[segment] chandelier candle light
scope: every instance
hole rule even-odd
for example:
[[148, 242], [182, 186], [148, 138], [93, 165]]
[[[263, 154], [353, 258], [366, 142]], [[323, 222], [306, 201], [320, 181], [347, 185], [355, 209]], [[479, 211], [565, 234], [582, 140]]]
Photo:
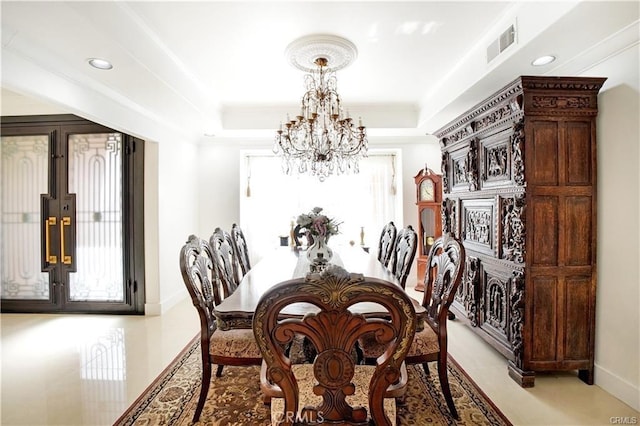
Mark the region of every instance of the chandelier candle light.
[[[287, 121], [277, 129], [273, 151], [283, 157], [283, 170], [288, 174], [292, 174], [294, 170], [300, 173], [308, 173], [324, 181], [330, 174], [359, 173], [359, 160], [367, 155], [368, 145], [366, 130], [360, 118], [357, 127], [352, 117], [344, 113], [337, 87], [337, 81], [335, 70], [342, 68], [351, 63], [356, 54], [355, 46], [347, 40], [335, 36], [323, 35], [317, 36], [313, 35], [297, 40], [288, 47], [288, 54], [293, 65], [310, 73], [304, 76], [306, 91], [303, 97], [299, 114], [292, 120], [287, 114]], [[332, 60], [337, 60], [333, 65]]]

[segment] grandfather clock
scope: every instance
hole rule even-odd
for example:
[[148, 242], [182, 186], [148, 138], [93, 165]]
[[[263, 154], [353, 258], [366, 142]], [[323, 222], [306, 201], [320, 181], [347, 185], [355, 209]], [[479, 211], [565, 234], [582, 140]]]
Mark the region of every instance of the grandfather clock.
[[430, 249], [434, 242], [434, 240], [442, 234], [441, 210], [442, 202], [442, 176], [434, 173], [433, 171], [425, 166], [425, 168], [420, 170], [414, 178], [416, 186], [416, 190], [418, 211], [418, 248], [416, 256], [417, 260], [417, 266], [418, 282], [415, 289], [419, 291], [424, 291], [424, 285], [423, 281], [427, 266], [427, 259]]

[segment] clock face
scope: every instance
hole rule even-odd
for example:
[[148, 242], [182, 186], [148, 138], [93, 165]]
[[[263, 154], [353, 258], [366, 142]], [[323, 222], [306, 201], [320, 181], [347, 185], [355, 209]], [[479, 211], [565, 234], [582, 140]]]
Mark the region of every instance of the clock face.
[[430, 179], [426, 179], [420, 183], [420, 189], [419, 193], [420, 201], [435, 201], [435, 187], [434, 182]]

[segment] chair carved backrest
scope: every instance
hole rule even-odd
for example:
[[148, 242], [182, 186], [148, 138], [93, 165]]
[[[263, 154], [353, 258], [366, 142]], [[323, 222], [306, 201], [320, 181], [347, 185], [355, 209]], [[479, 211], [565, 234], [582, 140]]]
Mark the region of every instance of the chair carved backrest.
[[417, 248], [417, 234], [413, 229], [411, 225], [409, 225], [401, 230], [397, 235], [392, 258], [393, 263], [392, 272], [399, 282], [402, 288], [404, 289], [406, 285], [406, 281], [414, 260]]
[[311, 246], [314, 241], [313, 237], [305, 228], [298, 224], [294, 227], [293, 234], [294, 242], [296, 247], [302, 246], [302, 239], [304, 238], [307, 246]]
[[[339, 266], [332, 265], [320, 274], [308, 274], [306, 278], [294, 279], [280, 283], [266, 292], [258, 303], [253, 320], [254, 334], [266, 364], [268, 378], [281, 389], [284, 400], [283, 425], [292, 425], [296, 419], [306, 421], [321, 420], [328, 423], [343, 421], [339, 424], [366, 424], [368, 417], [375, 425], [390, 425], [383, 408], [383, 401], [387, 388], [401, 378], [401, 367], [414, 336], [417, 321], [411, 300], [399, 286], [379, 279], [365, 277], [360, 274], [351, 274]], [[374, 332], [382, 343], [388, 344], [386, 352], [377, 361], [368, 389], [369, 414], [365, 407], [351, 407], [344, 399], [355, 392], [353, 380], [356, 361], [350, 354], [360, 335]], [[317, 353], [313, 368], [314, 377], [317, 382], [313, 389], [314, 394], [322, 397], [322, 402], [316, 406], [307, 406], [299, 413], [298, 384], [285, 348], [293, 339], [296, 334], [304, 335], [313, 345]], [[348, 307], [359, 302], [375, 302], [385, 307], [389, 313], [389, 319], [369, 318], [350, 312]], [[279, 319], [281, 311], [289, 305], [300, 302], [311, 303], [319, 308], [320, 312], [308, 314], [303, 318]]]
[[384, 226], [379, 240], [378, 251], [378, 260], [386, 267], [388, 267], [390, 262], [395, 245], [396, 238], [397, 234], [397, 229], [392, 220]]
[[233, 247], [233, 243], [229, 233], [217, 227], [210, 238], [210, 245], [212, 254], [214, 278], [223, 291], [223, 299], [232, 294], [238, 286], [239, 280], [236, 255]]
[[187, 242], [182, 248], [180, 254], [180, 267], [183, 280], [194, 305], [198, 312], [201, 324], [201, 338], [202, 342], [208, 342], [215, 329], [216, 325], [213, 309], [222, 298], [220, 293], [221, 289], [212, 281], [213, 265], [211, 249], [207, 241], [199, 238], [194, 235], [190, 235]]
[[251, 266], [248, 249], [245, 237], [239, 225], [234, 223], [232, 226], [230, 235], [233, 243], [233, 247], [239, 264], [242, 276], [246, 275], [251, 268]]
[[462, 243], [451, 234], [446, 233], [435, 240], [430, 250], [427, 260], [427, 269], [425, 275], [425, 289], [422, 303], [427, 312], [426, 320], [435, 332], [440, 335], [444, 333], [446, 339], [446, 322], [449, 308], [452, 303], [463, 276], [465, 257], [465, 249]]

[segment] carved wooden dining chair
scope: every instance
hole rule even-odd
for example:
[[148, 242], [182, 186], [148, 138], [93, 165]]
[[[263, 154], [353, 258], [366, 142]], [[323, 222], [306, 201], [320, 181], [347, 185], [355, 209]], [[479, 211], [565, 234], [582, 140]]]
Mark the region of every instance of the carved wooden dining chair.
[[296, 247], [301, 247], [305, 242], [307, 247], [312, 245], [314, 241], [313, 236], [304, 228], [300, 225], [296, 225], [294, 228], [293, 233], [294, 242]]
[[379, 240], [378, 249], [378, 260], [386, 267], [388, 267], [391, 260], [392, 254], [394, 250], [396, 239], [397, 233], [397, 229], [392, 220], [384, 226]]
[[251, 268], [250, 260], [247, 243], [243, 232], [239, 225], [234, 223], [232, 226], [230, 235], [238, 262], [242, 276], [246, 275]]
[[[289, 280], [276, 285], [266, 292], [258, 303], [253, 319], [254, 334], [264, 359], [261, 377], [261, 388], [266, 395], [271, 395], [272, 424], [295, 425], [315, 422], [319, 423], [353, 425], [389, 425], [395, 422], [395, 398], [401, 397], [406, 389], [407, 372], [403, 361], [412, 341], [417, 321], [411, 300], [401, 288], [393, 283], [348, 272], [339, 266], [332, 265], [320, 274], [310, 274], [305, 278]], [[357, 365], [352, 350], [359, 337], [371, 331], [387, 351], [372, 365]], [[305, 336], [315, 348], [316, 355], [313, 364], [293, 364], [285, 348], [299, 335]], [[360, 302], [374, 302], [384, 307], [389, 313], [388, 319], [370, 318], [350, 311], [349, 307]], [[282, 318], [281, 313], [286, 307], [301, 302], [312, 304], [319, 308], [318, 313], [309, 313], [302, 318], [296, 317]]]
[[230, 234], [220, 228], [216, 228], [214, 232], [211, 236], [209, 242], [211, 248], [214, 270], [213, 278], [223, 290], [223, 297], [225, 298], [235, 291], [238, 286], [240, 281], [240, 277], [238, 269], [238, 262], [236, 252], [233, 246], [233, 242]]
[[412, 266], [416, 253], [418, 240], [417, 239], [417, 234], [410, 224], [408, 226], [399, 231], [396, 237], [394, 248], [392, 255], [392, 267], [391, 271], [398, 280], [402, 288], [404, 289], [406, 285], [406, 281]]
[[224, 298], [224, 291], [216, 281], [212, 279], [213, 267], [213, 256], [209, 243], [191, 234], [186, 244], [182, 248], [180, 254], [180, 267], [183, 280], [199, 316], [201, 329], [200, 334], [202, 371], [200, 395], [192, 422], [198, 421], [204, 407], [208, 392], [211, 379], [212, 364], [218, 365], [216, 376], [221, 376], [223, 365], [260, 365], [262, 360], [260, 351], [257, 346], [251, 329], [241, 329], [225, 331], [217, 329], [213, 308]]
[[[458, 415], [449, 386], [447, 364], [448, 345], [447, 328], [447, 320], [450, 305], [453, 301], [458, 288], [463, 277], [465, 257], [465, 250], [463, 244], [451, 234], [446, 234], [436, 239], [429, 253], [424, 280], [425, 288], [422, 303], [427, 312], [424, 329], [417, 332], [406, 358], [407, 364], [422, 364], [426, 374], [429, 374], [428, 362], [437, 361], [438, 374], [442, 392], [449, 410], [454, 418], [458, 420]], [[365, 357], [366, 363], [372, 363], [385, 349], [379, 345], [371, 335], [365, 335], [359, 342]]]

